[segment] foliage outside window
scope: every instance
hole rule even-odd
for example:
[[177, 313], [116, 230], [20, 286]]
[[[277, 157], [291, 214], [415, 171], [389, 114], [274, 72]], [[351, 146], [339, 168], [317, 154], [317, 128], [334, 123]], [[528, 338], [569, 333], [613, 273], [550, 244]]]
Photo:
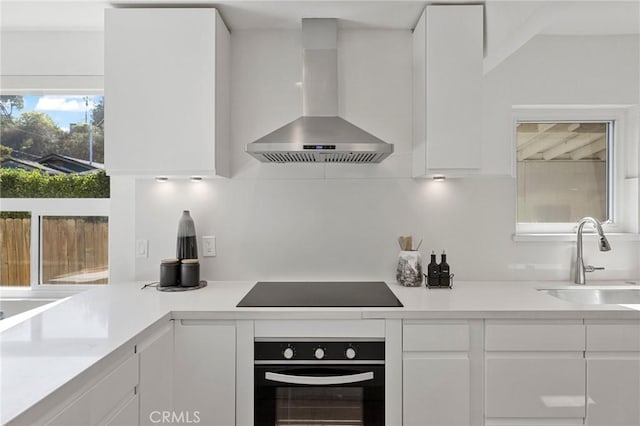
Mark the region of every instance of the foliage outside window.
[[110, 198], [110, 180], [103, 170], [90, 174], [79, 175], [75, 174], [68, 174], [50, 175], [36, 170], [32, 171], [2, 168], [0, 172], [0, 198]]
[[522, 223], [574, 223], [587, 215], [604, 222], [611, 219], [611, 155], [613, 122], [603, 121], [578, 121], [562, 122], [520, 122], [516, 123], [517, 187], [517, 222]]

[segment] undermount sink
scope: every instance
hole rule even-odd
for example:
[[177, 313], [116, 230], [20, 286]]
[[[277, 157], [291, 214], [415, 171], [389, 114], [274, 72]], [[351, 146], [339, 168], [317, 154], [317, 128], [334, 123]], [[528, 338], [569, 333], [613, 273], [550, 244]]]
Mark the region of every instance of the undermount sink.
[[583, 288], [575, 289], [543, 289], [539, 290], [559, 299], [578, 304], [640, 304], [640, 288], [636, 289], [605, 289]]

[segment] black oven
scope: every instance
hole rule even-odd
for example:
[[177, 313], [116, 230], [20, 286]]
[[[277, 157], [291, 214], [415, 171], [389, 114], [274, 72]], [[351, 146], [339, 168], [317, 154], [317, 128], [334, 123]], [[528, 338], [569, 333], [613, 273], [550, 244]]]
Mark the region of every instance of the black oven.
[[255, 426], [348, 425], [384, 426], [384, 373], [384, 341], [301, 341], [255, 341], [254, 393], [254, 422]]

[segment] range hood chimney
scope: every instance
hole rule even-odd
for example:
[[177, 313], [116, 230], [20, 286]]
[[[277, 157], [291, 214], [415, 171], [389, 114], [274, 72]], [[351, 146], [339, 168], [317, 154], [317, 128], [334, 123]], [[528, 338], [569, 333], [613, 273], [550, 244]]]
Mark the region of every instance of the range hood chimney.
[[338, 116], [337, 42], [337, 20], [324, 18], [304, 19], [302, 21], [303, 63], [303, 116], [253, 142], [246, 145], [245, 151], [260, 161], [282, 163], [328, 162], [335, 163], [378, 163], [393, 152], [393, 145], [383, 141]]

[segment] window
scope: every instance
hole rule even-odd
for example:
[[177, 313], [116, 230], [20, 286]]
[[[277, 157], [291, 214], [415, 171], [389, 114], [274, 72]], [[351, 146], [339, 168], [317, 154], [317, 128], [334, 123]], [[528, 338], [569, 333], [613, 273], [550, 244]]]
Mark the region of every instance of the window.
[[41, 282], [47, 284], [106, 284], [108, 272], [108, 218], [103, 216], [41, 216], [40, 236], [41, 246]]
[[608, 221], [611, 217], [609, 169], [612, 163], [608, 160], [612, 144], [613, 122], [521, 122], [516, 123], [517, 183], [518, 187], [517, 208], [517, 221], [532, 223], [566, 223], [579, 221], [582, 217], [591, 216], [602, 222]]
[[87, 284], [107, 284], [108, 266], [108, 243], [109, 179], [105, 174], [103, 165], [104, 147], [104, 98], [100, 95], [68, 96], [52, 95], [1, 95], [0, 100], [0, 175], [2, 210], [0, 214], [2, 262], [0, 286], [23, 287], [44, 285]]
[[0, 215], [0, 286], [30, 286], [31, 257], [30, 243], [31, 233], [31, 213], [27, 211], [2, 211]]
[[602, 222], [608, 232], [637, 232], [637, 191], [625, 176], [636, 168], [628, 158], [637, 150], [637, 119], [631, 107], [621, 106], [514, 106], [513, 136], [514, 175], [517, 181], [516, 234], [542, 234], [575, 233], [577, 223], [582, 217], [591, 216]]

